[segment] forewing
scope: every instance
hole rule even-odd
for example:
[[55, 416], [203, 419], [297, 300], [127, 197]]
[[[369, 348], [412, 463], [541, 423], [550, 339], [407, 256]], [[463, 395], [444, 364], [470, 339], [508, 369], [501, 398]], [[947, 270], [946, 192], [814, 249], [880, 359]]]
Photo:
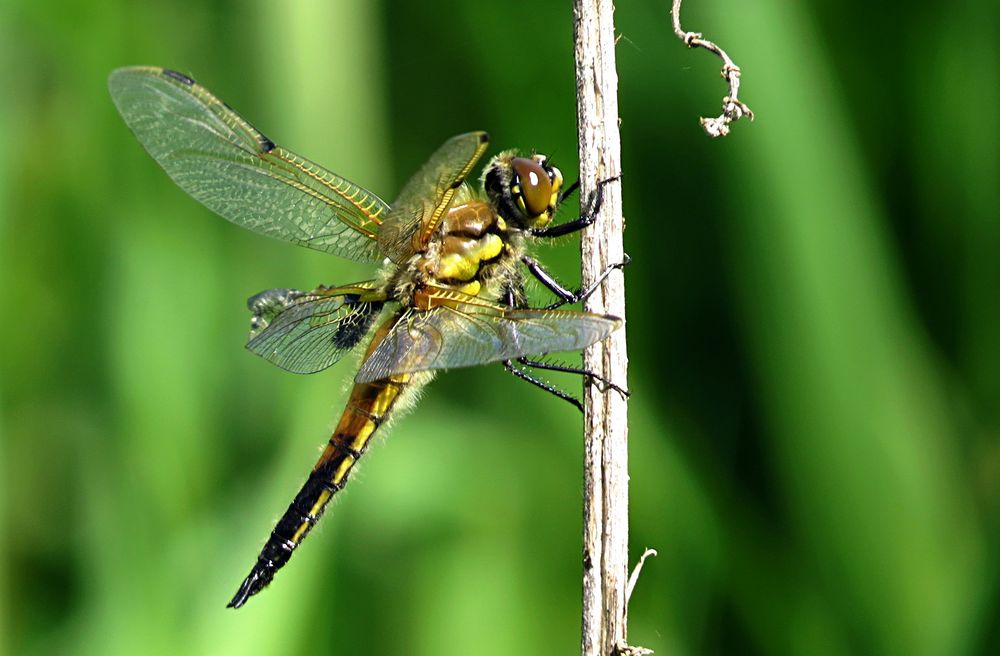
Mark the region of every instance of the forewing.
[[283, 289], [268, 290], [248, 299], [248, 306], [253, 313], [248, 349], [280, 367], [294, 373], [313, 373], [331, 366], [352, 349], [365, 337], [383, 305], [381, 301], [371, 299], [371, 287], [366, 284], [355, 286], [332, 288], [321, 288], [311, 292]]
[[150, 155], [184, 191], [231, 222], [259, 233], [362, 262], [380, 262], [376, 231], [390, 207], [373, 193], [275, 144], [205, 88], [179, 73], [162, 68], [136, 67], [115, 70], [109, 77], [109, 92], [122, 117]]
[[425, 312], [413, 311], [404, 316], [364, 362], [356, 377], [356, 382], [368, 382], [399, 373], [470, 366], [546, 353], [581, 349], [604, 338], [620, 325], [621, 321], [614, 317], [573, 311], [507, 309], [502, 306], [476, 303], [439, 307]]
[[378, 239], [381, 251], [397, 263], [402, 263], [416, 250], [425, 245], [454, 199], [455, 195], [488, 146], [489, 138], [486, 132], [472, 132], [453, 137], [444, 143], [405, 185], [379, 231]]

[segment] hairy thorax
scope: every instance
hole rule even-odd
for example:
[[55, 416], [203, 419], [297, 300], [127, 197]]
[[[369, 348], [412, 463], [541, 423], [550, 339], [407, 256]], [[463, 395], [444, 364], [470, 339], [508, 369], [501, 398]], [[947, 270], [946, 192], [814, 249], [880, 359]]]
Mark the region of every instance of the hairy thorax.
[[445, 287], [471, 295], [495, 295], [498, 281], [510, 272], [520, 249], [520, 231], [511, 229], [490, 203], [480, 200], [468, 200], [451, 207], [442, 219], [438, 229], [424, 251], [413, 256], [396, 284], [397, 298], [411, 296], [423, 286]]

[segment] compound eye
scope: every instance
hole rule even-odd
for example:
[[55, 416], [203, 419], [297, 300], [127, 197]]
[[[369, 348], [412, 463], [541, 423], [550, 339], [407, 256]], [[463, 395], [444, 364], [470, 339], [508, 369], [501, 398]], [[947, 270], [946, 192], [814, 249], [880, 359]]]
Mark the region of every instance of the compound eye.
[[520, 158], [513, 158], [510, 163], [518, 179], [514, 182], [520, 187], [519, 194], [527, 214], [531, 217], [541, 216], [548, 209], [552, 195], [552, 184], [548, 174], [541, 164], [534, 159]]

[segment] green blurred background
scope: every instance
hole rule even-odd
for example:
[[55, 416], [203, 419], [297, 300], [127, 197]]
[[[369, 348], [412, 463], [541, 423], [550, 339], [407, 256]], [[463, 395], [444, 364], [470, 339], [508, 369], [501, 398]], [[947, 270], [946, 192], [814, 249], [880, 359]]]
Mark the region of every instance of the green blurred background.
[[[178, 190], [142, 150], [113, 109], [104, 84], [110, 69], [131, 63], [169, 66], [195, 77], [278, 141], [389, 198], [445, 137], [472, 129], [489, 129], [495, 146], [547, 151], [572, 180], [576, 166], [571, 10], [568, 2], [361, 1], [214, 2], [7, 0], [0, 9], [0, 652], [14, 654], [572, 654], [578, 650], [582, 444], [577, 411], [490, 367], [450, 372], [431, 385], [420, 404], [367, 459], [352, 484], [273, 587], [236, 613], [224, 607], [307, 472], [341, 406], [353, 362], [308, 378], [287, 374], [245, 351], [246, 297], [268, 287], [309, 287], [366, 278], [366, 268], [260, 237], [219, 220]], [[666, 0], [620, 3], [617, 12], [626, 240], [631, 371], [631, 551], [656, 546], [631, 602], [630, 639], [663, 654], [1000, 654], [1000, 170], [996, 110], [1000, 103], [1000, 7], [995, 3], [688, 0], [685, 25], [725, 44], [744, 71], [744, 97], [759, 117], [716, 142], [702, 135], [695, 118], [716, 112], [725, 88], [709, 53], [685, 50], [670, 32]], [[568, 283], [578, 279], [574, 238], [539, 253]]]

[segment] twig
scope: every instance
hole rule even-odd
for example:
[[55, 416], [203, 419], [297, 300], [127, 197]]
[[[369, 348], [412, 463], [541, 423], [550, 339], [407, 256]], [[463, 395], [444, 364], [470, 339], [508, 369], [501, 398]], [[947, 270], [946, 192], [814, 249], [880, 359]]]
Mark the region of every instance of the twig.
[[[625, 605], [626, 635], [629, 603], [640, 574], [647, 558], [651, 556], [656, 556], [658, 552], [654, 549], [646, 548], [633, 570], [631, 575], [628, 580], [625, 593]], [[653, 650], [643, 647], [625, 645], [621, 645], [616, 652], [618, 656], [647, 656], [654, 653]]]
[[710, 41], [703, 39], [701, 33], [687, 32], [682, 29], [680, 21], [680, 9], [682, 0], [673, 0], [671, 12], [674, 32], [683, 43], [690, 48], [700, 47], [711, 51], [723, 61], [721, 75], [727, 82], [729, 88], [728, 95], [723, 98], [722, 114], [715, 118], [700, 118], [699, 120], [707, 135], [714, 137], [727, 136], [730, 130], [729, 124], [745, 116], [753, 121], [755, 115], [746, 104], [738, 99], [741, 70], [721, 47]]
[[[628, 532], [627, 399], [622, 394], [604, 393], [594, 384], [585, 388], [584, 522], [582, 648], [583, 656], [607, 656], [626, 652], [625, 591], [628, 572], [627, 550]], [[614, 26], [612, 0], [573, 0], [581, 192], [580, 197], [584, 205], [600, 183], [621, 175]], [[624, 261], [621, 180], [613, 180], [603, 185], [603, 203], [593, 225], [582, 234], [583, 287], [598, 279], [607, 266]], [[584, 354], [584, 367], [625, 388], [627, 369], [625, 331], [621, 328], [601, 343], [588, 348]], [[623, 274], [614, 271], [584, 305], [591, 312], [625, 316]]]
[[626, 609], [642, 569], [647, 558], [651, 556], [657, 556], [658, 554], [656, 550], [648, 547], [641, 556], [629, 578], [626, 589]]

